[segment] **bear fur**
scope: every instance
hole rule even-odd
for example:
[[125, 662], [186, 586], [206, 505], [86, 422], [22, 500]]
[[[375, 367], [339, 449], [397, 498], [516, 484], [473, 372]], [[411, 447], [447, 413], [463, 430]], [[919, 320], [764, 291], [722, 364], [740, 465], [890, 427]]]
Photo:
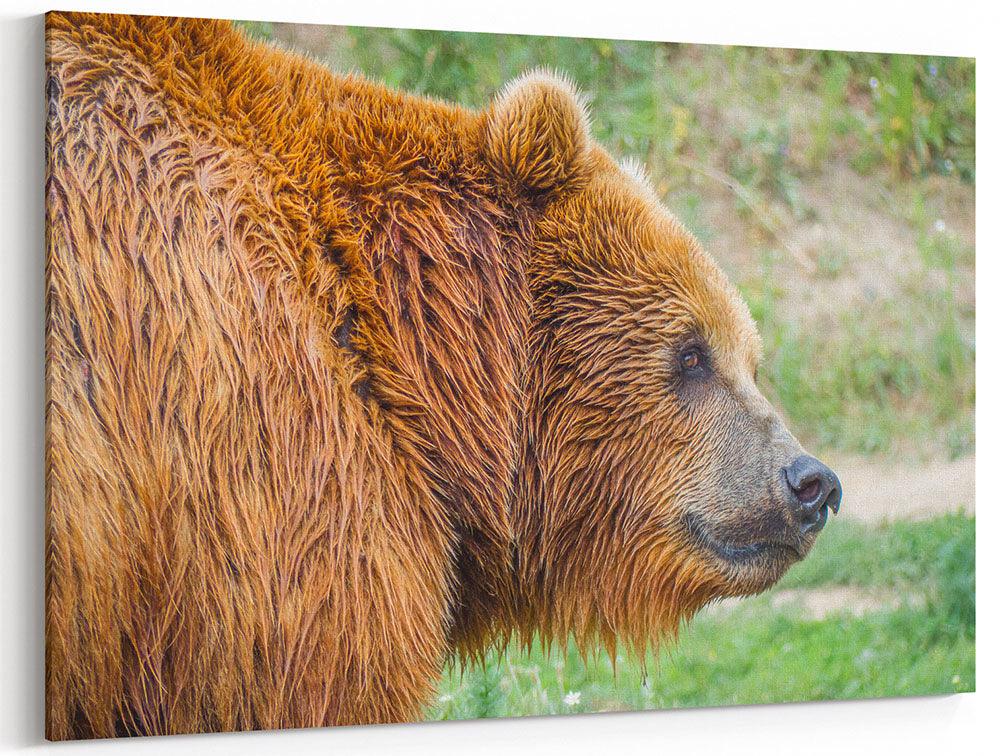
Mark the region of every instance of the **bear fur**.
[[[245, 38], [224, 21], [55, 13], [47, 16], [47, 519], [46, 528], [47, 736], [54, 739], [393, 722], [419, 719], [447, 658], [472, 658], [517, 636], [641, 647], [673, 633], [679, 621], [713, 598], [759, 590], [784, 570], [771, 565], [760, 575], [716, 563], [649, 513], [675, 491], [707, 491], [701, 471], [733, 449], [708, 437], [703, 412], [722, 412], [723, 404], [688, 405], [660, 394], [652, 356], [627, 356], [620, 350], [698, 327], [741, 376], [754, 371], [760, 347], [744, 304], [713, 263], [643, 185], [591, 140], [585, 111], [569, 83], [540, 73], [515, 81], [481, 112], [403, 94]], [[748, 378], [732, 379], [762, 416], [772, 416]]]

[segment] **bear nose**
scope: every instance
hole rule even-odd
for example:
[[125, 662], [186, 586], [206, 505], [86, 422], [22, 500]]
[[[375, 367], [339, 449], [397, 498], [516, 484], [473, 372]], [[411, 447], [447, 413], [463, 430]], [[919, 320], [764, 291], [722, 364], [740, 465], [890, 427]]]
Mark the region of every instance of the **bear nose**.
[[842, 495], [841, 483], [835, 473], [828, 467], [815, 458], [808, 455], [801, 455], [784, 468], [783, 472], [791, 497], [793, 511], [801, 525], [802, 535], [822, 529], [826, 523], [828, 511], [832, 509], [835, 514], [839, 511]]

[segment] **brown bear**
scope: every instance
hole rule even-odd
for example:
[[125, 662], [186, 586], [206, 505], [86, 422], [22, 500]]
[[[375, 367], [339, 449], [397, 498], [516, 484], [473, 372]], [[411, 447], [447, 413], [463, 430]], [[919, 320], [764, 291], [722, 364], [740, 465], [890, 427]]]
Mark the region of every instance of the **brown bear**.
[[590, 137], [585, 111], [569, 83], [539, 73], [514, 81], [481, 113], [396, 92], [356, 77], [341, 77], [303, 58], [245, 39], [226, 22], [52, 12], [47, 18], [47, 563], [46, 568], [47, 736], [59, 739], [417, 720], [448, 657], [472, 658], [515, 637], [641, 648], [675, 632], [679, 621], [715, 598], [763, 591], [806, 554], [841, 494], [835, 475], [803, 451], [754, 384], [761, 347], [746, 306], [718, 268], [662, 206], [638, 172], [621, 167]]

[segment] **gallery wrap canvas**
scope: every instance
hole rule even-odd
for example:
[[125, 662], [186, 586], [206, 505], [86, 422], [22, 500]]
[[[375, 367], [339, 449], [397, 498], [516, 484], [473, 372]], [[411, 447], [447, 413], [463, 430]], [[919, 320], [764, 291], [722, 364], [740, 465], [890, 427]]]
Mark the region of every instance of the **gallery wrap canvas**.
[[46, 15], [46, 737], [58, 740], [954, 693], [975, 689], [975, 296], [975, 61], [958, 58], [56, 12]]

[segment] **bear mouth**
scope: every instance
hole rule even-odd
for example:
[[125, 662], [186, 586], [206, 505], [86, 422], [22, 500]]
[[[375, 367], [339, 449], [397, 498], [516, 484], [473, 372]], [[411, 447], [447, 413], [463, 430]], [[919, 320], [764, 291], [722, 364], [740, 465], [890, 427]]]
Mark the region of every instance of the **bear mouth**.
[[735, 564], [743, 564], [769, 558], [785, 562], [798, 561], [805, 557], [804, 545], [780, 540], [762, 540], [743, 543], [737, 543], [722, 539], [713, 534], [703, 519], [696, 514], [686, 513], [683, 519], [692, 540], [701, 547], [706, 549], [724, 561]]

